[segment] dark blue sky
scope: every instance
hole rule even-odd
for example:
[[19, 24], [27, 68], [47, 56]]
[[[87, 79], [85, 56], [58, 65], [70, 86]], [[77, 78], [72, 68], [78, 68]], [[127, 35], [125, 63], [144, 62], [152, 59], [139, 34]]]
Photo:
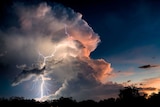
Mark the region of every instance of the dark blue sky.
[[[157, 68], [143, 69], [139, 69], [138, 66], [149, 64], [158, 65], [160, 64], [160, 54], [159, 56], [160, 50], [160, 1], [156, 0], [110, 0], [106, 1], [102, 0], [88, 0], [82, 1], [80, 0], [76, 1], [69, 0], [65, 1], [59, 0], [46, 0], [46, 2], [51, 6], [54, 1], [72, 9], [76, 12], [82, 13], [82, 18], [87, 22], [90, 27], [92, 27], [93, 31], [99, 35], [101, 41], [98, 46], [91, 54], [91, 58], [98, 59], [102, 58], [111, 64], [112, 69], [113, 67], [113, 76], [110, 81], [122, 84], [130, 79], [134, 83], [151, 83], [144, 87], [154, 87], [156, 83], [160, 81], [159, 79], [160, 73]], [[16, 65], [12, 65], [12, 61], [16, 60], [18, 59], [10, 58], [13, 60], [6, 60], [5, 55], [7, 52], [4, 51], [3, 43], [3, 39], [0, 39], [0, 61], [0, 84], [2, 87], [0, 90], [0, 96], [10, 96], [14, 95], [23, 96], [30, 98], [32, 96], [28, 94], [31, 90], [26, 93], [24, 92], [29, 88], [31, 83], [25, 83], [19, 86], [13, 87], [9, 85], [16, 73]], [[12, 10], [14, 4], [21, 0], [7, 0], [0, 4], [0, 32], [8, 32], [8, 29], [13, 26], [20, 27], [17, 16]], [[45, 0], [44, 0], [30, 1], [26, 0], [22, 3], [25, 5], [37, 4]], [[16, 61], [19, 65], [23, 59], [19, 59]], [[155, 87], [160, 89], [160, 86]], [[19, 93], [19, 88], [21, 90]], [[11, 68], [13, 71], [12, 73]]]

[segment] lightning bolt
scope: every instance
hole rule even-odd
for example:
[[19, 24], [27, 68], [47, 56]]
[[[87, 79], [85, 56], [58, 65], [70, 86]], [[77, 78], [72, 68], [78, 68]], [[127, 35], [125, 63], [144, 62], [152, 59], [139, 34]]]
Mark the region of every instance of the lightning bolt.
[[41, 81], [40, 91], [41, 89], [41, 100], [43, 98], [44, 94], [44, 90], [45, 80], [51, 80], [51, 78], [47, 78], [43, 76], [45, 75], [40, 75], [42, 83]]
[[43, 98], [43, 94], [44, 90], [43, 91], [44, 83], [45, 83], [44, 76], [42, 75], [40, 75], [41, 79], [42, 80], [40, 89], [41, 91], [41, 100]]
[[[58, 47], [57, 45], [51, 55], [45, 56], [39, 51], [38, 52], [39, 56], [43, 58], [42, 64], [41, 67], [40, 65], [41, 69], [45, 66], [46, 66], [47, 59], [54, 57], [55, 52], [56, 54], [57, 48]], [[41, 73], [40, 77], [41, 81], [40, 89], [41, 97], [40, 96], [41, 100], [44, 96], [44, 90], [45, 80], [51, 80], [50, 78], [46, 78], [43, 73], [43, 76]], [[67, 31], [67, 25], [65, 24], [64, 28], [65, 26], [64, 30], [65, 28], [65, 33], [69, 39], [69, 40], [73, 40], [72, 35], [71, 37]]]
[[[41, 96], [40, 98], [42, 99], [44, 96], [44, 90], [45, 80], [52, 80], [50, 78], [46, 78], [45, 76], [41, 74], [40, 76], [41, 80], [40, 90]], [[39, 51], [38, 50], [39, 56], [40, 56], [44, 59], [43, 60], [41, 67], [42, 68], [47, 65], [46, 64], [47, 59], [52, 58], [54, 55], [56, 51], [56, 47], [55, 49], [52, 53], [51, 55], [45, 56]]]
[[52, 53], [51, 55], [45, 56], [39, 51], [38, 50], [39, 57], [40, 55], [43, 59], [43, 61], [41, 67], [42, 69], [46, 64], [47, 59], [52, 58], [54, 55], [57, 49], [57, 47], [55, 47], [55, 49]]

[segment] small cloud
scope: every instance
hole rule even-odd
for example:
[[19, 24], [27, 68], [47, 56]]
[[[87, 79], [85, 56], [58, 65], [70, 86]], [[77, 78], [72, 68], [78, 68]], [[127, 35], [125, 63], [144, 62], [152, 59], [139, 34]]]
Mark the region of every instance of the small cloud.
[[145, 68], [143, 69], [149, 68], [158, 67], [160, 65], [152, 65], [148, 64], [148, 65], [139, 66], [138, 68]]
[[146, 87], [141, 89], [144, 91], [156, 91], [158, 89], [154, 87]]
[[131, 80], [126, 81], [129, 82], [131, 82]]

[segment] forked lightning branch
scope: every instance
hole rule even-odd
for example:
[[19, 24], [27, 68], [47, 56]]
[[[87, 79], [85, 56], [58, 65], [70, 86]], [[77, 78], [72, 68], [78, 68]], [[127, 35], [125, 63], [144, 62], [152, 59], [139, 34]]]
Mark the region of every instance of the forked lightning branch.
[[[44, 72], [43, 70], [44, 73], [40, 75], [41, 82], [40, 87], [40, 94], [41, 94], [40, 98], [42, 99], [44, 96], [44, 89], [45, 81], [47, 80], [51, 80], [51, 78], [48, 78], [44, 76], [46, 68], [47, 62], [48, 59], [53, 58], [57, 50], [57, 46], [58, 47], [57, 45], [51, 55], [45, 56], [39, 51], [38, 50], [39, 57], [42, 57], [43, 61], [42, 59], [42, 64], [40, 64], [40, 69], [42, 70], [43, 68]], [[65, 23], [65, 33], [67, 36], [67, 38], [71, 38], [67, 31], [67, 26]]]

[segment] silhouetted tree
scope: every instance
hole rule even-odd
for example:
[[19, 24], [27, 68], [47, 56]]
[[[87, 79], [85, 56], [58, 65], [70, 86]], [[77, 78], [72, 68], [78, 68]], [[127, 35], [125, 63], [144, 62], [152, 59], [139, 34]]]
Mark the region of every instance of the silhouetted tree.
[[157, 93], [153, 93], [149, 96], [148, 100], [148, 104], [151, 106], [149, 107], [160, 107], [160, 91], [156, 94]]
[[97, 102], [93, 100], [85, 100], [77, 102], [77, 101], [72, 99], [72, 97], [66, 98], [62, 97], [58, 99], [46, 101], [41, 102], [33, 99], [26, 99], [23, 97], [13, 97], [6, 99], [8, 98], [0, 98], [0, 106], [4, 106], [9, 107], [7, 106], [20, 107], [26, 106], [29, 107], [83, 107], [87, 106], [92, 107], [116, 107], [120, 106], [124, 107], [135, 106], [154, 107], [160, 107], [160, 92], [156, 94], [157, 93], [154, 93], [148, 97], [148, 99], [144, 96], [146, 96], [145, 94], [141, 94], [140, 90], [141, 89], [134, 86], [127, 86], [129, 87], [124, 87], [124, 88], [120, 90], [119, 97], [117, 98], [110, 98], [102, 100], [101, 100], [98, 102]]
[[92, 107], [98, 107], [97, 104], [97, 102], [93, 100], [82, 100], [84, 101], [80, 101], [78, 104], [78, 107], [83, 107], [87, 105], [87, 106]]
[[124, 87], [124, 89], [121, 89], [119, 95], [119, 100], [118, 98], [117, 103], [121, 105], [126, 106], [132, 105], [133, 106], [137, 106], [141, 104], [141, 105], [146, 106], [146, 100], [145, 96], [147, 96], [145, 94], [141, 94], [139, 90], [141, 88], [138, 88], [134, 86], [127, 86], [129, 87]]
[[107, 98], [109, 99], [100, 100], [98, 104], [100, 107], [104, 107], [109, 106], [114, 107], [116, 103], [116, 99], [114, 98]]
[[59, 99], [57, 105], [59, 107], [73, 107], [71, 106], [75, 107], [77, 103], [76, 104], [76, 100], [73, 100], [72, 97], [66, 98], [62, 97], [60, 98]]
[[140, 95], [138, 88], [137, 88], [134, 86], [127, 86], [129, 87], [124, 87], [124, 89], [121, 89], [119, 94], [119, 98], [122, 99], [128, 100], [139, 97]]

